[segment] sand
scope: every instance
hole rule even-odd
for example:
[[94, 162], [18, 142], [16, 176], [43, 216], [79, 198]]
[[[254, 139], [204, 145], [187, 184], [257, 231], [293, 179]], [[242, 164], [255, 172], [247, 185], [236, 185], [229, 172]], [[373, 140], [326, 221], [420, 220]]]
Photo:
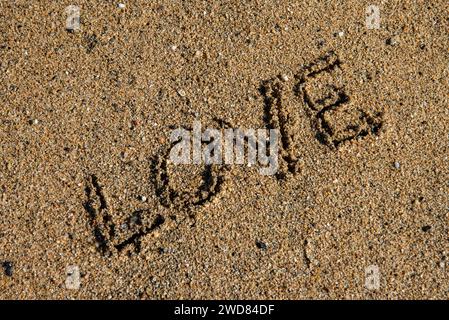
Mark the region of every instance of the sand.
[[[449, 299], [449, 203], [448, 199], [449, 59], [449, 6], [447, 1], [316, 1], [120, 1], [0, 1], [0, 299], [442, 299]], [[261, 176], [258, 165], [175, 165], [167, 160], [172, 128], [191, 127], [196, 119], [205, 127], [276, 128], [281, 132], [278, 174]], [[380, 6], [380, 28], [369, 29], [366, 24], [367, 6]], [[66, 6], [77, 5], [80, 13], [80, 27], [68, 30]], [[368, 282], [376, 272], [378, 281]]]

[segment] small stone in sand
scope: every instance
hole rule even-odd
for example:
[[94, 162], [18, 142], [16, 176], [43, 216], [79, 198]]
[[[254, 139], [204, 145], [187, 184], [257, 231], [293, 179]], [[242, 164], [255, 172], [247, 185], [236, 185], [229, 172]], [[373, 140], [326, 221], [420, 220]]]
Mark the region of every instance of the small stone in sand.
[[394, 166], [396, 169], [400, 169], [400, 164], [397, 160], [394, 164]]
[[5, 275], [9, 277], [12, 277], [13, 275], [13, 263], [9, 261], [6, 261], [2, 263], [2, 266], [4, 270]]
[[118, 6], [117, 4], [118, 8], [123, 9], [127, 6], [123, 3], [118, 3]]
[[185, 97], [186, 96], [186, 92], [182, 89], [180, 89], [176, 92], [182, 97]]
[[78, 290], [80, 287], [81, 281], [80, 276], [81, 278], [79, 267], [75, 265], [71, 266], [66, 267], [66, 278], [65, 285], [66, 289], [73, 290]]
[[147, 201], [147, 197], [142, 195], [143, 196], [139, 196], [139, 200], [142, 202], [146, 202]]
[[386, 44], [391, 46], [395, 46], [398, 45], [398, 40], [394, 37], [390, 37], [392, 38], [387, 39]]
[[267, 250], [267, 245], [263, 242], [258, 240], [256, 241], [256, 245], [259, 249], [263, 250]]

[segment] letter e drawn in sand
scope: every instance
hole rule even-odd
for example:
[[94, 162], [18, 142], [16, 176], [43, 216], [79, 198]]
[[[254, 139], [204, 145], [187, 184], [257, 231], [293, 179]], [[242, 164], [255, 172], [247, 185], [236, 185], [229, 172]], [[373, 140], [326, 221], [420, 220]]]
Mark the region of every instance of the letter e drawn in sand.
[[334, 52], [330, 51], [320, 57], [305, 67], [299, 72], [294, 75], [294, 80], [289, 80], [281, 76], [263, 82], [261, 90], [265, 100], [265, 119], [267, 127], [279, 129], [281, 137], [280, 153], [282, 161], [280, 167], [281, 179], [290, 174], [296, 174], [300, 170], [299, 161], [300, 157], [298, 145], [300, 143], [298, 137], [299, 108], [303, 106], [310, 118], [316, 139], [323, 144], [333, 149], [337, 149], [347, 142], [356, 141], [368, 136], [378, 136], [384, 128], [383, 112], [355, 105], [348, 94], [343, 80], [344, 74], [342, 67], [343, 63]]
[[371, 111], [366, 108], [353, 104], [350, 97], [347, 93], [342, 80], [343, 74], [342, 63], [335, 53], [332, 51], [327, 53], [306, 67], [297, 77], [299, 81], [296, 86], [295, 91], [302, 99], [312, 117], [312, 121], [316, 132], [316, 138], [321, 142], [332, 148], [336, 149], [345, 143], [358, 140], [371, 135], [379, 135], [384, 126], [383, 115], [383, 111]]

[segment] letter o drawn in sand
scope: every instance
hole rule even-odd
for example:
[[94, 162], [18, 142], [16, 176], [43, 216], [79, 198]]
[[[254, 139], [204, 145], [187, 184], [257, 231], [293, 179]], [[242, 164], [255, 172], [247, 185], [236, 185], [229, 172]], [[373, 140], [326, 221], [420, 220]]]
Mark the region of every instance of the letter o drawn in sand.
[[[194, 129], [182, 128], [175, 130], [182, 133], [173, 138], [171, 144], [162, 151], [153, 161], [153, 173], [156, 192], [161, 204], [168, 208], [173, 208], [179, 210], [192, 210], [199, 206], [209, 203], [222, 191], [223, 187], [229, 167], [221, 161], [221, 137], [223, 129], [231, 127], [231, 125], [223, 120], [213, 119], [213, 123], [207, 123], [206, 128], [215, 128], [205, 130], [206, 134], [201, 135], [201, 128], [199, 122], [194, 122]], [[181, 145], [186, 147], [186, 153], [183, 157], [173, 156]], [[211, 137], [206, 132], [214, 132]], [[210, 146], [220, 146], [215, 149]], [[206, 140], [208, 142], [201, 141], [201, 139]], [[193, 132], [192, 136], [189, 132]]]
[[168, 149], [155, 159], [154, 164], [154, 181], [157, 195], [162, 205], [166, 207], [180, 209], [192, 209], [210, 202], [222, 189], [227, 169], [223, 165], [213, 164], [175, 164], [170, 161], [170, 152], [177, 143], [173, 143]]

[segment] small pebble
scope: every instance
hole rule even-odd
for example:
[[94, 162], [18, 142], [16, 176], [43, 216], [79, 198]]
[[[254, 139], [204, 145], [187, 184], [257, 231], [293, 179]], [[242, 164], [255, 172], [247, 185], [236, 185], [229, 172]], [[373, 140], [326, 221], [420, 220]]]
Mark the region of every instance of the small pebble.
[[267, 250], [267, 245], [265, 243], [258, 240], [256, 242], [257, 249], [258, 248], [262, 250]]
[[198, 58], [200, 58], [202, 56], [202, 52], [199, 50], [198, 49], [195, 53], [195, 57]]
[[180, 89], [177, 91], [178, 93], [181, 97], [185, 97], [186, 96], [186, 92], [182, 89]]
[[127, 6], [123, 3], [118, 3], [118, 8], [123, 9]]
[[394, 37], [390, 37], [392, 38], [387, 39], [386, 44], [392, 46], [396, 46], [398, 43], [397, 39]]
[[128, 224], [124, 223], [123, 222], [120, 226], [120, 228], [123, 232], [124, 231], [128, 230]]
[[431, 228], [431, 226], [427, 225], [425, 226], [423, 226], [422, 229], [423, 232], [428, 232]]
[[282, 74], [281, 76], [281, 80], [285, 82], [289, 80], [289, 78], [286, 74]]
[[394, 164], [394, 166], [396, 169], [400, 169], [400, 163], [396, 161]]
[[12, 277], [13, 275], [13, 263], [9, 261], [6, 261], [2, 263], [2, 266], [4, 270], [5, 275], [9, 277]]
[[38, 119], [33, 119], [28, 122], [32, 125], [37, 125], [39, 123]]
[[140, 201], [145, 202], [147, 201], [147, 197], [145, 196], [141, 196], [139, 197]]
[[66, 270], [66, 276], [65, 287], [70, 290], [78, 290], [80, 287], [80, 271], [78, 266], [74, 265], [70, 266], [68, 266]]

